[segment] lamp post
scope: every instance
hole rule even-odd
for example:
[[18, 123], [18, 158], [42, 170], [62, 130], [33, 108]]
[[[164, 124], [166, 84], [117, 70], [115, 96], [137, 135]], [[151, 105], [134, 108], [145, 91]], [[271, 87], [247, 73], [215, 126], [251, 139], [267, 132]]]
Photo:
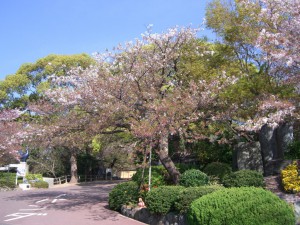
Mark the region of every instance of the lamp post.
[[150, 147], [149, 162], [149, 177], [148, 186], [149, 190], [148, 191], [152, 190], [151, 189], [151, 164], [152, 150], [151, 145]]

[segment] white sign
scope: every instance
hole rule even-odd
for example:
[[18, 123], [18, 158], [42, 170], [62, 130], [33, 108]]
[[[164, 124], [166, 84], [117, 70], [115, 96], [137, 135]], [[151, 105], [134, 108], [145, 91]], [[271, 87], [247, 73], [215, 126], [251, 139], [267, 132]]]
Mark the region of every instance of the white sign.
[[19, 165], [18, 163], [17, 172], [17, 176], [21, 177], [25, 177], [26, 173], [26, 163], [20, 163]]

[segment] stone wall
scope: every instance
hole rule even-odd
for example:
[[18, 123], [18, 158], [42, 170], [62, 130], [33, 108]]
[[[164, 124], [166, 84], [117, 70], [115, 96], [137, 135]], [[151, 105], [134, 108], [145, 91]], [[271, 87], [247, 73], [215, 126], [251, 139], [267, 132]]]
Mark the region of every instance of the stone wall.
[[121, 214], [125, 215], [126, 216], [150, 225], [187, 225], [187, 223], [186, 219], [184, 215], [176, 214], [171, 212], [166, 215], [155, 215], [151, 214], [147, 208], [143, 208], [126, 206], [124, 204], [121, 209]]
[[240, 170], [244, 170], [246, 169], [251, 170], [255, 170], [263, 173], [264, 169], [263, 166], [263, 162], [261, 152], [260, 143], [258, 142], [241, 142], [239, 143], [238, 143], [234, 150], [234, 159], [235, 157], [234, 164], [234, 169]]
[[293, 140], [293, 125], [290, 123], [282, 123], [277, 127], [273, 127], [267, 124], [262, 127], [259, 133], [259, 142], [244, 142], [240, 143], [235, 147], [234, 156], [234, 168], [239, 170], [246, 169], [255, 170], [263, 172], [265, 176], [279, 174], [281, 169], [282, 169], [286, 166], [286, 162], [284, 159], [284, 154], [287, 150], [289, 145]]
[[262, 127], [259, 136], [259, 140], [261, 147], [261, 152], [263, 161], [264, 173], [265, 176], [272, 175], [280, 173], [280, 171], [284, 166], [284, 154], [287, 150], [289, 145], [293, 140], [293, 125], [290, 123], [284, 123], [275, 128], [267, 124]]

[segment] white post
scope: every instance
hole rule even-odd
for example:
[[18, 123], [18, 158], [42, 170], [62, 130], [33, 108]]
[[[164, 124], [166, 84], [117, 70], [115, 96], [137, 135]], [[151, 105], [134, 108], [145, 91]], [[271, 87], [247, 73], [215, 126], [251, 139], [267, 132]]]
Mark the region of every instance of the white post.
[[149, 177], [148, 186], [150, 192], [151, 189], [151, 164], [152, 150], [151, 145], [150, 147], [149, 162]]

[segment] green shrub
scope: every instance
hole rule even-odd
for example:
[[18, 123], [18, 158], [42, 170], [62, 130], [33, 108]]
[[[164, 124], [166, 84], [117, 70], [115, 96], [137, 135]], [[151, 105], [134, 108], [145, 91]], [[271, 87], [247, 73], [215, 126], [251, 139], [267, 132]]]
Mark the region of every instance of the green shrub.
[[249, 186], [260, 187], [265, 187], [263, 175], [259, 172], [251, 170], [240, 170], [224, 176], [223, 181], [223, 185], [226, 187], [245, 187]]
[[292, 159], [290, 160], [300, 159], [300, 141], [298, 140], [293, 141], [291, 144], [289, 144], [287, 152], [284, 153], [285, 160], [286, 159]]
[[6, 173], [8, 172], [2, 173], [1, 171], [0, 176], [0, 187], [3, 188], [14, 188], [17, 186], [15, 185], [16, 179], [16, 174], [14, 173]]
[[41, 180], [42, 182], [43, 178], [42, 174], [28, 174], [24, 177], [29, 181], [34, 180]]
[[204, 196], [196, 200], [192, 203], [187, 215], [187, 218], [190, 225], [199, 225], [197, 224], [206, 225], [239, 225], [243, 224], [248, 225], [295, 225], [295, 216], [292, 207], [271, 192], [261, 188], [249, 187], [243, 187], [241, 188], [237, 188], [223, 189]]
[[180, 192], [175, 203], [175, 209], [180, 213], [186, 213], [192, 202], [197, 199], [205, 195], [213, 192], [222, 188], [224, 187], [217, 185], [212, 185], [210, 186], [190, 187], [187, 188]]
[[174, 210], [174, 204], [179, 194], [184, 188], [185, 187], [179, 186], [159, 186], [161, 187], [151, 189], [151, 191], [147, 193], [147, 195], [145, 201], [147, 206], [151, 213], [159, 214], [160, 215], [164, 215], [168, 213], [169, 212]]
[[[156, 187], [168, 184], [169, 179], [170, 181], [169, 175], [166, 169], [162, 166], [152, 166], [151, 169], [151, 185], [152, 187]], [[143, 169], [141, 168], [140, 167], [134, 175], [133, 174], [132, 180], [138, 183], [139, 184], [148, 184], [149, 176], [149, 168], [145, 168], [144, 173], [144, 180], [142, 177], [142, 173]]]
[[199, 170], [193, 169], [189, 170], [188, 170], [182, 174], [181, 175], [179, 179], [179, 184], [186, 187], [191, 187], [200, 186], [208, 184], [209, 179], [207, 175]]
[[42, 180], [39, 180], [35, 182], [29, 182], [31, 185], [31, 187], [38, 188], [48, 188], [49, 186], [50, 185], [46, 182]]
[[199, 165], [187, 164], [182, 163], [179, 163], [175, 164], [176, 167], [180, 173], [181, 174], [182, 174], [186, 171], [192, 169], [199, 169]]
[[225, 175], [230, 174], [232, 171], [232, 169], [230, 165], [225, 163], [217, 162], [213, 162], [209, 164], [204, 168], [203, 172], [209, 176], [213, 176], [219, 178], [219, 179], [222, 183], [222, 181]]
[[229, 174], [225, 175], [223, 179], [223, 185], [226, 187], [252, 187], [250, 186], [257, 187], [263, 187], [265, 186], [264, 179], [263, 175], [259, 172], [252, 170], [242, 170]]
[[109, 194], [109, 207], [114, 210], [119, 211], [120, 211], [121, 207], [126, 204], [132, 203], [136, 204], [138, 202], [139, 192], [139, 187], [137, 183], [132, 181], [127, 182], [121, 183], [116, 185]]

